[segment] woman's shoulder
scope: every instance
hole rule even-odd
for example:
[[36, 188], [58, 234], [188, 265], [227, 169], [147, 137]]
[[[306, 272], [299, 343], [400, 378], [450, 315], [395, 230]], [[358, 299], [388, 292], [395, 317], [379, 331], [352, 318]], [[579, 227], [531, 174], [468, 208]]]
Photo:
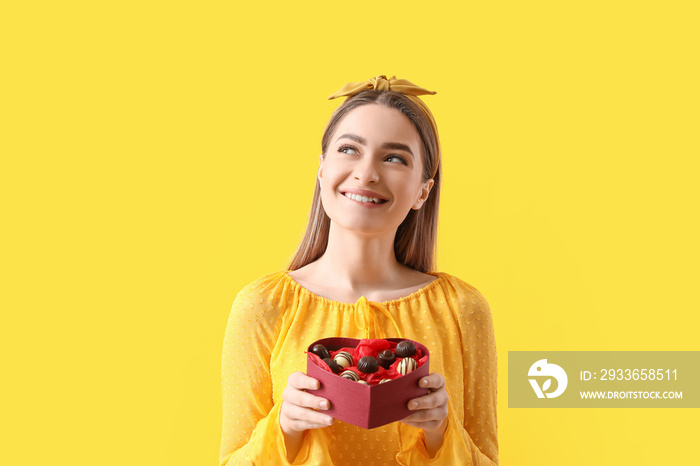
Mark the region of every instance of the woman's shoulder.
[[286, 275], [284, 271], [276, 271], [260, 276], [254, 280], [249, 282], [240, 288], [236, 296], [235, 301], [241, 301], [256, 302], [279, 293], [280, 289], [285, 287], [286, 279]]
[[234, 299], [229, 316], [229, 326], [250, 326], [254, 324], [258, 327], [267, 328], [276, 328], [281, 314], [283, 313], [286, 300], [284, 298], [285, 286], [284, 272], [280, 271], [266, 274], [246, 284], [240, 288]]
[[494, 334], [493, 319], [492, 311], [488, 302], [484, 296], [476, 287], [464, 280], [451, 274], [441, 273], [445, 280], [449, 295], [452, 302], [451, 308], [457, 321], [458, 321], [464, 335], [465, 342], [470, 346], [476, 344], [473, 340], [473, 338], [482, 342], [488, 339], [492, 339]]
[[448, 292], [453, 298], [459, 302], [460, 306], [464, 307], [466, 305], [471, 308], [478, 307], [489, 311], [489, 306], [488, 302], [482, 293], [474, 286], [461, 278], [446, 272], [438, 272], [438, 276], [443, 278], [447, 285]]

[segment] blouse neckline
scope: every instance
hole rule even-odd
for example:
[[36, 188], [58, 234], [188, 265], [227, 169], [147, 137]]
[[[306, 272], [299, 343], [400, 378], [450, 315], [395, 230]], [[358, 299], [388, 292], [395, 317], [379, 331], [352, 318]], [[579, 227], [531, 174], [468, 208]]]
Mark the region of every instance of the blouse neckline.
[[391, 300], [379, 302], [371, 301], [362, 296], [354, 303], [348, 303], [329, 299], [316, 294], [301, 285], [292, 278], [289, 274], [290, 270], [281, 272], [282, 275], [293, 287], [309, 297], [326, 305], [333, 306], [354, 307], [361, 303], [363, 300], [371, 303], [375, 303], [384, 306], [398, 305], [402, 302], [413, 300], [426, 293], [436, 286], [445, 279], [445, 272], [425, 272], [429, 275], [435, 276], [437, 278], [421, 288], [405, 296]]

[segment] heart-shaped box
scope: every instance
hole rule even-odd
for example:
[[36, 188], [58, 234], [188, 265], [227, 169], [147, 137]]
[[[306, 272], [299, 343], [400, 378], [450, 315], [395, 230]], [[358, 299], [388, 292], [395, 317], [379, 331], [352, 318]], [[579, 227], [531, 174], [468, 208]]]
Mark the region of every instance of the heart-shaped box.
[[[418, 386], [419, 379], [429, 374], [429, 351], [425, 346], [412, 340], [415, 346], [428, 356], [426, 362], [412, 372], [385, 383], [374, 385], [365, 385], [344, 378], [320, 368], [311, 358], [311, 348], [317, 344], [324, 345], [330, 352], [345, 347], [356, 347], [361, 340], [335, 337], [317, 340], [307, 348], [307, 375], [320, 381], [320, 388], [310, 393], [330, 400], [331, 408], [323, 412], [335, 418], [356, 426], [369, 429], [385, 425], [403, 419], [415, 411], [408, 410], [408, 401], [428, 394], [429, 390]], [[401, 338], [389, 338], [385, 340], [397, 343], [406, 340]]]

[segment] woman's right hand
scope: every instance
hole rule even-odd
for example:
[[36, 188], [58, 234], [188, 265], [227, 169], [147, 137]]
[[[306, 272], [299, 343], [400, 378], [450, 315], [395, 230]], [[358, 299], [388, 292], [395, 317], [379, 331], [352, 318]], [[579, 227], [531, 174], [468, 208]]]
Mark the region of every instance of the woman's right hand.
[[288, 378], [288, 383], [282, 395], [283, 401], [280, 410], [280, 425], [283, 431], [290, 440], [299, 439], [305, 430], [323, 428], [333, 424], [333, 418], [315, 409], [326, 410], [330, 408], [330, 403], [327, 399], [310, 394], [304, 390], [316, 390], [321, 387], [319, 381], [298, 371], [291, 374]]

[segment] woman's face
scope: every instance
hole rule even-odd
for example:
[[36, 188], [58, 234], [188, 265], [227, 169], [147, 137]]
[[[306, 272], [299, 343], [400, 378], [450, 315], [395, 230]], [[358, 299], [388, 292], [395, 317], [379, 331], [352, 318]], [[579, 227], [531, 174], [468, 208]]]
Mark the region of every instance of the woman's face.
[[[421, 141], [417, 131], [409, 119], [400, 111], [383, 105], [369, 104], [354, 108], [343, 118], [331, 138], [327, 153], [321, 156], [318, 177], [320, 183], [322, 203], [325, 211], [333, 222], [346, 229], [368, 234], [384, 233], [396, 230], [411, 209], [419, 209], [425, 201], [433, 184], [432, 178], [422, 183], [422, 172]], [[350, 199], [347, 194], [354, 194], [377, 199], [380, 203], [375, 203], [370, 199]]]

